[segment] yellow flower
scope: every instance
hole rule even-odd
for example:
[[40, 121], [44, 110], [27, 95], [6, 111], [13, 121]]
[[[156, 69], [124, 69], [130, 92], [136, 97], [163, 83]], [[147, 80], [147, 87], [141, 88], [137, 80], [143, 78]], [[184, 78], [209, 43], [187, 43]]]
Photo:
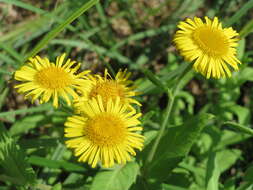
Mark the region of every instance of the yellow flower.
[[84, 78], [85, 75], [91, 71], [85, 71], [79, 74], [75, 74], [80, 67], [80, 63], [76, 64], [76, 62], [69, 59], [64, 63], [65, 54], [61, 54], [63, 55], [57, 57], [56, 64], [51, 62], [46, 58], [42, 58], [38, 56], [34, 58], [30, 58], [28, 62], [18, 70], [15, 72], [14, 77], [17, 80], [23, 82], [15, 86], [18, 90], [19, 93], [24, 93], [26, 98], [31, 98], [33, 102], [35, 99], [39, 99], [41, 104], [49, 101], [52, 96], [53, 99], [53, 105], [58, 108], [58, 97], [63, 97], [66, 101], [69, 106], [71, 103], [71, 98], [77, 98], [78, 96], [74, 89], [79, 89], [81, 85], [85, 87], [86, 81]]
[[133, 111], [129, 112], [126, 104], [121, 104], [119, 97], [114, 101], [110, 98], [107, 102], [107, 104], [103, 104], [101, 96], [95, 98], [84, 103], [84, 107], [85, 115], [75, 115], [68, 118], [65, 124], [65, 137], [73, 138], [66, 141], [67, 147], [74, 149], [75, 156], [79, 157], [78, 162], [88, 162], [94, 169], [99, 161], [102, 165], [102, 166], [107, 168], [113, 166], [115, 162], [119, 164], [123, 164], [131, 160], [130, 155], [136, 155], [134, 148], [141, 150], [143, 146], [144, 137], [136, 132], [141, 131], [142, 127], [139, 126], [140, 122], [138, 119], [142, 114], [137, 114]]
[[135, 87], [131, 84], [133, 84], [133, 81], [129, 80], [131, 73], [127, 72], [127, 70], [121, 71], [120, 69], [116, 76], [114, 80], [110, 75], [107, 70], [105, 70], [104, 74], [104, 78], [98, 75], [92, 76], [91, 74], [89, 77], [89, 85], [85, 85], [85, 89], [82, 90], [82, 94], [79, 99], [77, 99], [75, 104], [74, 105], [75, 108], [77, 108], [77, 111], [81, 111], [84, 103], [89, 100], [93, 98], [96, 98], [99, 94], [102, 98], [104, 103], [106, 104], [106, 103], [109, 99], [116, 100], [117, 97], [120, 97], [121, 103], [126, 104], [128, 104], [129, 108], [134, 109], [131, 105], [132, 103], [141, 106], [141, 104], [136, 100], [132, 98], [137, 95], [137, 92], [135, 92]]
[[199, 18], [195, 17], [193, 20], [188, 18], [185, 22], [180, 22], [178, 26], [179, 29], [176, 33], [173, 41], [175, 42], [177, 48], [187, 61], [193, 61], [195, 62], [193, 66], [195, 70], [208, 78], [212, 77], [215, 78], [226, 77], [226, 75], [230, 77], [231, 76], [231, 72], [229, 67], [231, 67], [235, 70], [238, 70], [238, 64], [242, 64], [236, 57], [236, 48], [239, 34], [234, 30], [231, 27], [227, 28], [222, 28], [222, 24], [219, 22], [217, 16], [212, 20], [205, 16], [205, 23]]

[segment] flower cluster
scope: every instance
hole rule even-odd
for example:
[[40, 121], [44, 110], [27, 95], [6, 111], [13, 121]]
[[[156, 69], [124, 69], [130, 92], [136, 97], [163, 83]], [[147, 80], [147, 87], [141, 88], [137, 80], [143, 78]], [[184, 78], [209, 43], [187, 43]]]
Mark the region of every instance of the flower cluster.
[[118, 72], [114, 80], [106, 69], [103, 76], [93, 74], [88, 70], [77, 73], [80, 68], [80, 63], [67, 59], [65, 63], [65, 54], [56, 58], [56, 63], [52, 63], [46, 58], [41, 58], [38, 56], [29, 59], [28, 62], [15, 72], [14, 78], [21, 83], [15, 86], [19, 93], [24, 93], [26, 98], [32, 101], [38, 99], [40, 103], [45, 103], [52, 99], [54, 108], [59, 106], [59, 99], [64, 99], [68, 106], [73, 106], [75, 113], [70, 117], [68, 117], [65, 123], [65, 135], [68, 139], [66, 142], [67, 147], [73, 149], [75, 156], [79, 157], [78, 161], [83, 162], [87, 162], [94, 168], [99, 162], [104, 167], [111, 167], [116, 163], [123, 164], [131, 160], [131, 156], [136, 154], [135, 149], [142, 150], [144, 138], [140, 133], [142, 130], [139, 119], [142, 114], [137, 112], [133, 105], [140, 106], [141, 104], [133, 97], [137, 95], [133, 82], [129, 78], [131, 74], [126, 70]]
[[[72, 148], [79, 161], [83, 162], [87, 162], [94, 168], [99, 162], [104, 167], [111, 167], [116, 163], [120, 164], [125, 163], [131, 159], [131, 155], [135, 155], [135, 149], [142, 150], [144, 138], [140, 133], [142, 129], [139, 117], [142, 115], [136, 111], [135, 107], [141, 105], [134, 97], [138, 94], [135, 87], [130, 79], [131, 74], [125, 70], [119, 70], [114, 79], [105, 69], [103, 76], [97, 74], [93, 74], [88, 70], [80, 72], [80, 63], [67, 59], [65, 62], [65, 54], [56, 58], [56, 63], [51, 62], [46, 58], [41, 58], [38, 56], [29, 59], [28, 62], [15, 72], [14, 78], [21, 83], [15, 86], [19, 92], [25, 94], [25, 98], [29, 99], [33, 102], [37, 98], [41, 104], [53, 100], [53, 106], [57, 108], [59, 105], [59, 99], [64, 99], [68, 106], [73, 106], [75, 112], [72, 116], [67, 118], [65, 125], [65, 137], [69, 138], [66, 142], [67, 147]], [[218, 79], [222, 77], [231, 76], [231, 68], [238, 71], [238, 65], [242, 63], [236, 58], [236, 48], [239, 34], [231, 28], [223, 28], [217, 17], [212, 20], [205, 16], [205, 21], [196, 17], [179, 23], [178, 28], [173, 40], [177, 48], [186, 61], [194, 62], [193, 68], [207, 78], [213, 77]]]

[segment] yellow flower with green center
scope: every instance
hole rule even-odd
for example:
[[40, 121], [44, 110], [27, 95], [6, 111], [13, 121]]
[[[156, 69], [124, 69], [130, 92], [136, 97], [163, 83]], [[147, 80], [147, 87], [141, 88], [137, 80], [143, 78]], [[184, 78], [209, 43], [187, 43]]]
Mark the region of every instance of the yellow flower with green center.
[[238, 70], [238, 64], [242, 64], [236, 57], [236, 46], [238, 45], [239, 35], [237, 32], [230, 27], [228, 28], [222, 28], [222, 24], [219, 22], [217, 16], [212, 20], [205, 16], [205, 22], [195, 16], [193, 20], [188, 18], [185, 22], [180, 22], [178, 26], [179, 29], [176, 33], [174, 37], [174, 41], [177, 48], [180, 52], [183, 57], [188, 61], [195, 61], [193, 66], [195, 70], [208, 78], [212, 77], [217, 78], [231, 76], [230, 68], [233, 68], [234, 70]]
[[42, 103], [48, 102], [52, 97], [53, 101], [53, 105], [58, 108], [58, 98], [62, 97], [70, 106], [72, 98], [78, 98], [78, 94], [76, 93], [75, 89], [84, 88], [87, 81], [84, 76], [91, 71], [84, 71], [78, 74], [75, 73], [80, 67], [80, 63], [77, 63], [68, 59], [64, 64], [65, 54], [61, 54], [63, 55], [57, 57], [56, 64], [51, 62], [46, 58], [42, 58], [38, 56], [34, 58], [30, 58], [28, 62], [15, 72], [14, 77], [16, 80], [22, 82], [22, 83], [15, 86], [18, 90], [19, 93], [24, 93], [26, 98], [31, 98], [33, 102], [34, 100], [39, 99], [41, 104]]
[[97, 163], [101, 163], [104, 168], [112, 167], [115, 162], [119, 164], [124, 164], [131, 159], [130, 155], [136, 155], [135, 149], [142, 150], [144, 138], [141, 134], [136, 133], [143, 129], [139, 126], [140, 122], [138, 118], [142, 115], [133, 111], [129, 112], [128, 105], [122, 104], [119, 97], [114, 101], [110, 98], [105, 105], [100, 95], [97, 97], [84, 103], [83, 107], [84, 107], [85, 114], [81, 115], [75, 115], [68, 118], [65, 124], [65, 137], [72, 138], [66, 141], [67, 147], [74, 149], [75, 156], [79, 157], [78, 161], [83, 162], [88, 162], [92, 167], [96, 167]]
[[104, 103], [106, 104], [106, 103], [109, 99], [116, 100], [118, 96], [119, 98], [120, 96], [121, 103], [129, 105], [129, 108], [134, 109], [131, 105], [132, 104], [136, 104], [140, 106], [142, 105], [136, 100], [132, 98], [138, 94], [135, 90], [135, 86], [132, 85], [133, 81], [129, 80], [131, 73], [127, 72], [127, 70], [121, 71], [120, 69], [116, 76], [114, 80], [110, 75], [107, 70], [105, 70], [104, 75], [103, 77], [102, 77], [98, 75], [92, 76], [91, 74], [89, 77], [89, 85], [85, 85], [85, 89], [82, 90], [82, 95], [77, 99], [75, 104], [74, 105], [77, 109], [77, 111], [81, 112], [83, 108], [83, 104], [87, 101], [93, 98], [96, 98], [99, 94], [102, 98]]

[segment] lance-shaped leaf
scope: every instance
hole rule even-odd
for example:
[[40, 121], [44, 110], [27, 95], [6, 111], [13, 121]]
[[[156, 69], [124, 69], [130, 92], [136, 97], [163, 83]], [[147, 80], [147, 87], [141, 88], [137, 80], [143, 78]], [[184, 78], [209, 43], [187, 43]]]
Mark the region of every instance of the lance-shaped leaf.
[[[153, 160], [145, 169], [144, 167], [145, 172], [150, 178], [154, 178], [159, 180], [163, 180], [167, 176], [168, 176], [170, 171], [177, 166], [178, 163], [187, 155], [196, 139], [198, 138], [200, 133], [210, 120], [213, 116], [209, 114], [204, 113], [195, 116], [186, 121], [183, 125], [176, 127], [172, 127], [168, 129], [166, 134], [162, 138], [160, 142], [157, 150]], [[149, 144], [152, 145], [152, 143]]]

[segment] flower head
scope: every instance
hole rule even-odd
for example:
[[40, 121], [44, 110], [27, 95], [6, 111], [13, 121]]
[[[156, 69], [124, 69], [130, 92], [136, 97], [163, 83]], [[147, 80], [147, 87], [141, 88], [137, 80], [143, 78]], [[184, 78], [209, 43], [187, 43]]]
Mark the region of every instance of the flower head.
[[187, 61], [195, 61], [193, 66], [195, 70], [199, 72], [208, 78], [212, 77], [215, 78], [225, 77], [226, 75], [230, 77], [231, 76], [231, 72], [229, 67], [231, 67], [235, 70], [238, 70], [238, 64], [242, 64], [236, 57], [236, 48], [239, 34], [234, 30], [231, 27], [227, 28], [222, 28], [222, 24], [219, 22], [217, 16], [212, 20], [205, 16], [205, 23], [199, 18], [195, 17], [193, 20], [188, 18], [185, 22], [180, 22], [178, 26], [179, 29], [176, 33], [174, 39], [177, 48]]
[[69, 59], [64, 63], [65, 54], [61, 54], [63, 55], [57, 57], [56, 64], [51, 62], [46, 58], [42, 58], [38, 56], [34, 58], [30, 58], [28, 62], [15, 72], [14, 77], [17, 80], [23, 82], [15, 86], [18, 90], [19, 93], [24, 93], [26, 98], [31, 98], [33, 102], [35, 99], [39, 99], [41, 104], [47, 102], [53, 97], [53, 105], [58, 108], [58, 98], [59, 96], [63, 97], [66, 101], [69, 106], [71, 103], [71, 98], [77, 98], [78, 96], [75, 90], [80, 88], [80, 86], [85, 86], [86, 81], [84, 76], [90, 71], [85, 71], [79, 74], [75, 74], [79, 68], [81, 64], [76, 64], [76, 62]]
[[75, 115], [68, 118], [65, 124], [65, 137], [68, 137], [72, 139], [66, 141], [67, 146], [74, 149], [75, 156], [79, 156], [78, 162], [88, 162], [92, 167], [96, 167], [97, 163], [100, 161], [103, 167], [109, 167], [113, 166], [115, 162], [119, 164], [123, 164], [130, 160], [130, 155], [136, 155], [134, 148], [141, 150], [143, 145], [143, 136], [135, 132], [141, 131], [143, 127], [137, 126], [141, 123], [138, 119], [142, 114], [137, 114], [133, 111], [129, 112], [126, 104], [121, 104], [119, 97], [114, 101], [110, 98], [105, 105], [100, 95], [95, 100], [95, 98], [84, 103], [83, 111], [84, 109], [86, 115]]
[[133, 104], [142, 105], [137, 101], [136, 100], [132, 98], [137, 95], [137, 92], [135, 92], [135, 87], [131, 84], [133, 83], [129, 78], [131, 74], [126, 71], [128, 70], [121, 71], [120, 69], [116, 76], [114, 80], [110, 75], [107, 70], [105, 70], [103, 78], [99, 75], [92, 76], [91, 74], [89, 77], [89, 85], [85, 85], [85, 89], [82, 90], [82, 95], [76, 100], [76, 104], [74, 104], [74, 105], [79, 112], [82, 108], [84, 103], [89, 100], [93, 98], [95, 98], [99, 95], [101, 96], [104, 104], [110, 99], [115, 100], [119, 97], [121, 101], [121, 103], [126, 104], [133, 109], [134, 108], [130, 105], [133, 103]]

